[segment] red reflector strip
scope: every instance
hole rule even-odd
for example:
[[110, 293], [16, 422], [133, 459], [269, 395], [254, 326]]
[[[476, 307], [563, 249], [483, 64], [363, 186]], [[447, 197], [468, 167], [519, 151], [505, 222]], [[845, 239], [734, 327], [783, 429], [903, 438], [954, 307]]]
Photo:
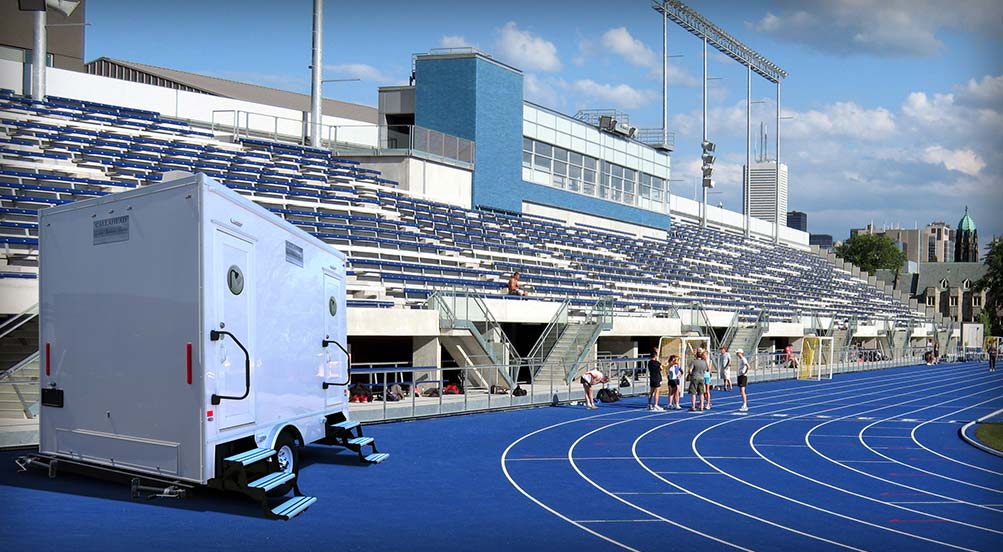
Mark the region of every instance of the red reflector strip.
[[45, 345], [45, 372], [46, 376], [50, 376], [50, 343], [47, 342]]
[[186, 378], [187, 384], [192, 385], [192, 344], [190, 341], [186, 346], [187, 370], [186, 374]]

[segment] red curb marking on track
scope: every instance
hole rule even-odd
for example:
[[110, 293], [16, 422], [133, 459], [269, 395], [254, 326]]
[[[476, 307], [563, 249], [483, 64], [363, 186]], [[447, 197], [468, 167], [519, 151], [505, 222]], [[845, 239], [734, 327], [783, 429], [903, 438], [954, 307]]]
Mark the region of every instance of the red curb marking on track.
[[948, 520], [936, 519], [890, 519], [889, 522], [892, 523], [942, 523]]

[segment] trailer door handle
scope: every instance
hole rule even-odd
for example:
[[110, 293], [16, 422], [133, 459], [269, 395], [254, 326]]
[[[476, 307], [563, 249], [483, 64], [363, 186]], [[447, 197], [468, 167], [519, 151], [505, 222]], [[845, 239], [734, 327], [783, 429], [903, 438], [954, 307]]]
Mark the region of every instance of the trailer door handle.
[[214, 394], [211, 397], [211, 403], [214, 405], [219, 405], [222, 399], [237, 400], [242, 400], [248, 397], [250, 391], [251, 379], [251, 366], [249, 353], [242, 343], [231, 333], [227, 331], [217, 330], [210, 330], [210, 341], [218, 341], [224, 335], [228, 336], [238, 345], [245, 355], [245, 390], [242, 396], [226, 396]]
[[[349, 364], [348, 369], [348, 380], [340, 383], [336, 382], [323, 382], [322, 385], [325, 390], [332, 386], [345, 386], [349, 385], [350, 381], [350, 373], [351, 367]], [[346, 354], [346, 358], [349, 354], [348, 351], [341, 344], [334, 340], [322, 339], [322, 347], [327, 348], [329, 344], [334, 344]]]

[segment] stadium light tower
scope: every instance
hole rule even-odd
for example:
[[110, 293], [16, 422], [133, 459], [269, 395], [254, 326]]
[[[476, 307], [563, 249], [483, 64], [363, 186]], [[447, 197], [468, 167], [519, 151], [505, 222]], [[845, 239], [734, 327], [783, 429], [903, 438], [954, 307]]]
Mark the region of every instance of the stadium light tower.
[[[746, 66], [749, 71], [749, 81], [747, 89], [747, 103], [751, 103], [751, 72], [755, 72], [777, 85], [777, 149], [776, 172], [777, 187], [775, 200], [779, 206], [780, 156], [780, 136], [779, 125], [781, 116], [780, 93], [780, 81], [788, 76], [787, 72], [733, 37], [694, 10], [678, 0], [653, 1], [652, 8], [666, 18], [670, 19], [685, 30], [704, 41], [704, 134], [703, 141], [707, 142], [706, 127], [706, 45], [709, 43], [722, 53]], [[747, 130], [747, 172], [751, 173], [749, 166], [751, 159], [751, 131]], [[743, 207], [745, 212], [745, 230], [748, 234], [751, 222], [749, 214], [750, 207], [748, 199]], [[774, 226], [774, 239], [779, 242], [779, 226], [780, 222], [778, 213]], [[748, 198], [750, 182], [747, 177], [744, 186], [744, 195]], [[706, 198], [703, 209], [706, 213]], [[751, 114], [747, 112], [747, 117], [751, 119]]]
[[73, 13], [80, 3], [76, 0], [19, 0], [19, 10], [34, 12], [33, 21], [34, 32], [33, 41], [31, 77], [31, 98], [39, 101], [44, 100], [46, 91], [46, 64], [47, 54], [46, 9], [50, 8], [68, 17]]
[[323, 15], [323, 0], [313, 0], [313, 34], [311, 72], [312, 76], [311, 91], [311, 105], [310, 138], [311, 146], [320, 148], [322, 115], [322, 37]]

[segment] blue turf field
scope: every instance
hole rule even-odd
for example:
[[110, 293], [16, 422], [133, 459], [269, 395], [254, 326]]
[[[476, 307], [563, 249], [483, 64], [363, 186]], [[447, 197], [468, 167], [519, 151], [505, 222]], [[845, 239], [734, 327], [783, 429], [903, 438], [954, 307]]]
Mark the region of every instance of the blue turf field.
[[314, 446], [306, 448], [300, 487], [320, 501], [290, 523], [261, 520], [256, 505], [240, 497], [205, 491], [183, 501], [130, 501], [127, 487], [67, 474], [51, 481], [42, 470], [16, 474], [12, 453], [0, 453], [0, 504], [6, 520], [0, 525], [0, 548], [69, 549], [245, 549], [261, 545], [280, 550], [666, 550], [687, 548], [702, 550], [999, 550], [1003, 541], [1003, 459], [975, 449], [957, 436], [961, 424], [1003, 407], [1003, 376], [986, 372], [985, 364], [947, 364], [841, 375], [830, 381], [762, 383], [750, 387], [750, 413], [737, 413], [738, 393], [716, 393], [712, 411], [647, 412], [640, 397], [590, 410], [571, 406], [471, 415], [371, 426], [367, 430], [392, 457], [384, 465], [360, 466], [352, 453]]

